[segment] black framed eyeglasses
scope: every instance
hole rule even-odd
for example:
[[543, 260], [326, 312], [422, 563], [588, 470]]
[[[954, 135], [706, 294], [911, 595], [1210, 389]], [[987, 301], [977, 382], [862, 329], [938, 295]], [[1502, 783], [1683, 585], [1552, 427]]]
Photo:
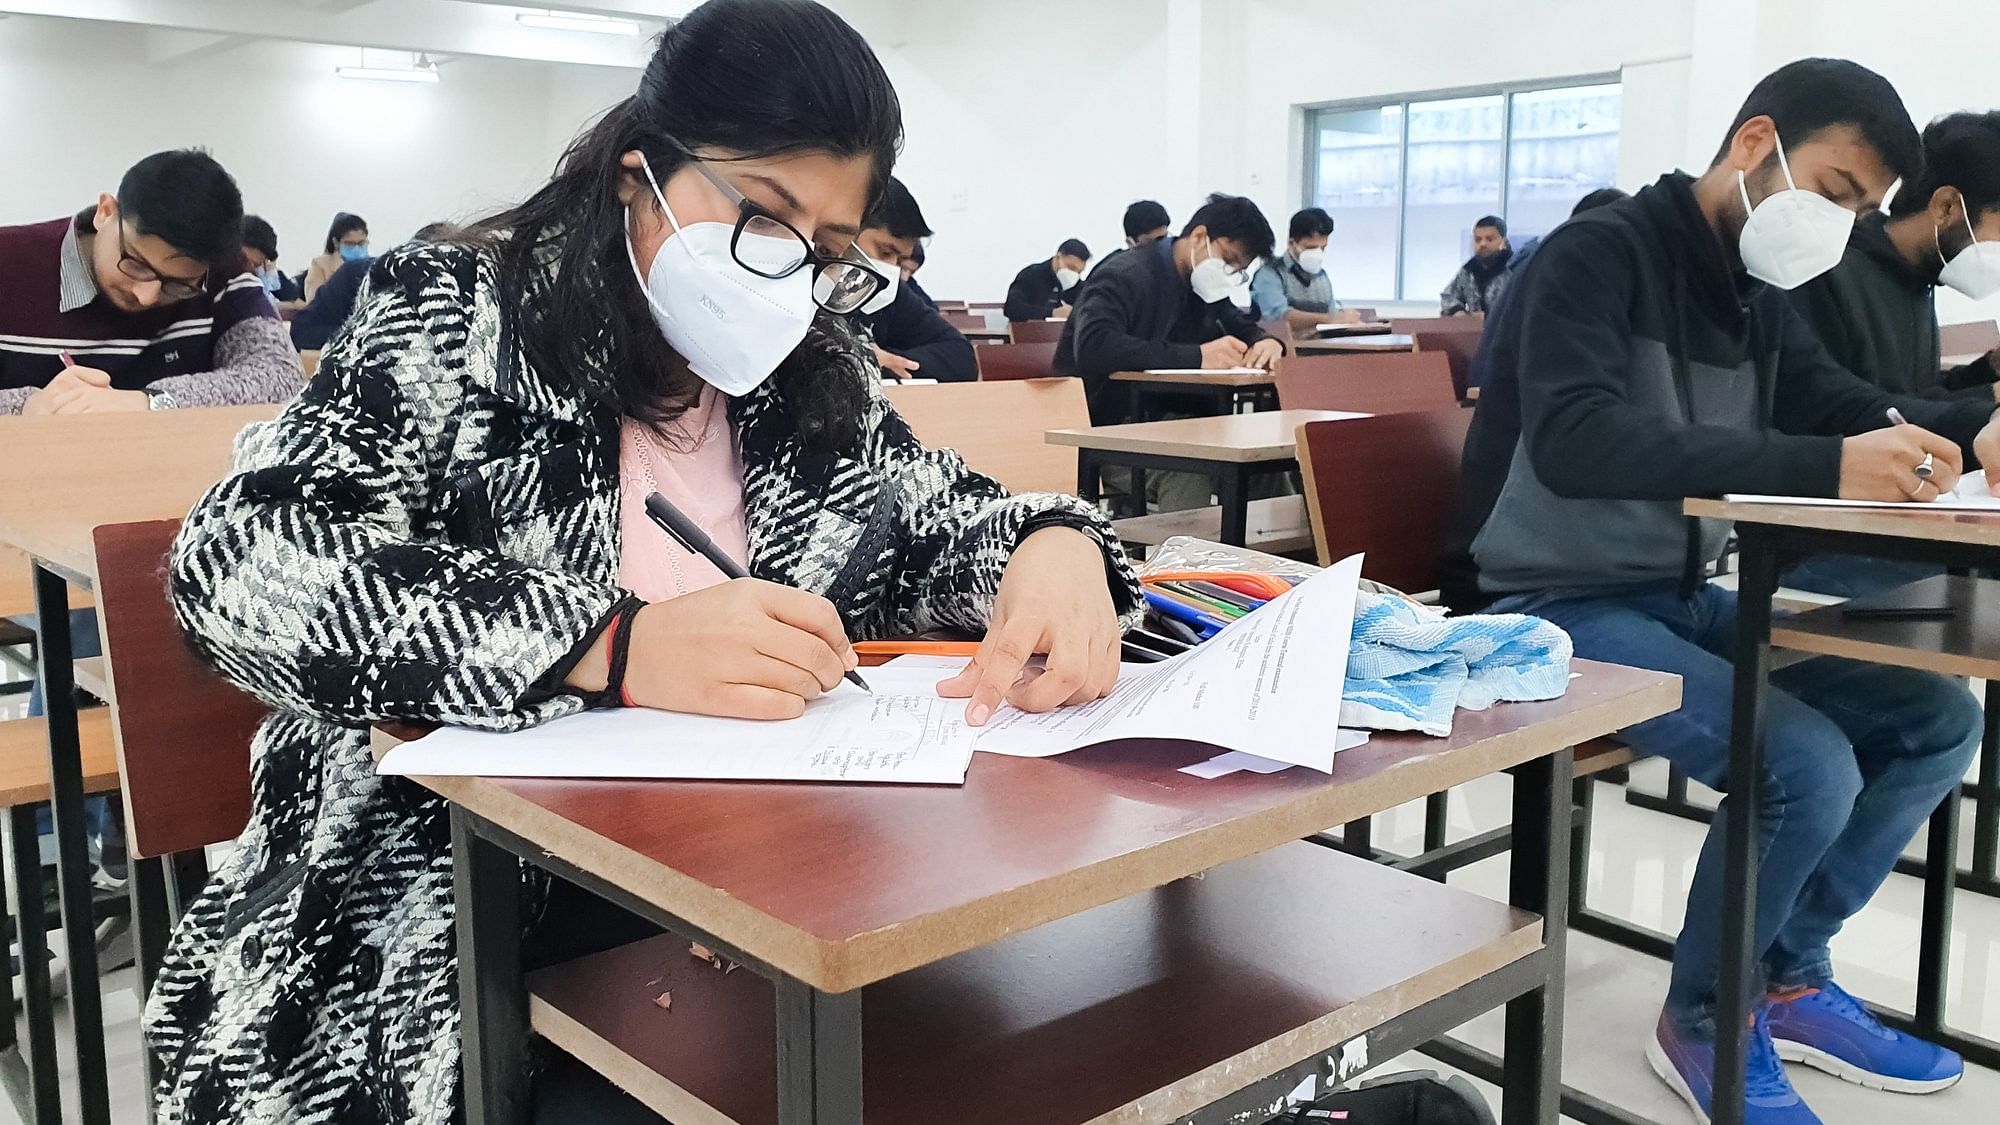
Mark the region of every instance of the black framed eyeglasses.
[[130, 250], [126, 242], [122, 217], [117, 224], [120, 256], [117, 267], [125, 277], [136, 282], [158, 282], [161, 287], [161, 299], [169, 302], [191, 299], [205, 291], [208, 278], [206, 272], [198, 279], [191, 281], [164, 277], [146, 260]]
[[888, 279], [874, 269], [854, 245], [837, 257], [821, 253], [802, 232], [743, 195], [697, 157], [690, 155], [690, 163], [700, 174], [737, 205], [739, 213], [730, 242], [732, 259], [741, 267], [758, 276], [773, 279], [788, 277], [807, 267], [813, 267], [812, 292], [815, 304], [829, 312], [843, 315], [857, 311], [888, 284]]

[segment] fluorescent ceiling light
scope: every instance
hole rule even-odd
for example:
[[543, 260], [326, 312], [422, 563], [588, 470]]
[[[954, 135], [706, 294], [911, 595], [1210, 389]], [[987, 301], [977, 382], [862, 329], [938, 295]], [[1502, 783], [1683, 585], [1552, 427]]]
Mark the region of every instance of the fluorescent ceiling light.
[[537, 29], [631, 36], [639, 35], [641, 29], [639, 23], [633, 20], [585, 13], [542, 11], [517, 13], [516, 18], [521, 25]]
[[417, 83], [437, 83], [440, 77], [434, 65], [418, 67], [394, 68], [359, 66], [343, 66], [335, 68], [338, 77], [350, 79]]

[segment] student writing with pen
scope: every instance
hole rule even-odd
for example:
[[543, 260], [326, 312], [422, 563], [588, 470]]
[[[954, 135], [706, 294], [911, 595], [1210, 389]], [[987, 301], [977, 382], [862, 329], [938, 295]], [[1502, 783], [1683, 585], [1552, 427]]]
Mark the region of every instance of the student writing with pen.
[[[881, 396], [875, 361], [845, 323], [887, 280], [852, 247], [871, 201], [886, 181], [902, 132], [896, 92], [860, 35], [825, 8], [802, 0], [711, 0], [667, 29], [635, 93], [575, 142], [553, 180], [525, 202], [437, 244], [405, 246], [379, 258], [358, 308], [298, 400], [240, 439], [236, 469], [191, 512], [170, 561], [172, 601], [191, 639], [223, 673], [274, 708], [257, 742], [255, 807], [243, 841], [180, 926], [145, 1013], [161, 1118], [184, 1122], [447, 1122], [460, 1112], [449, 836], [443, 803], [414, 785], [374, 775], [366, 728], [396, 718], [506, 730], [617, 703], [766, 720], [796, 715], [856, 665], [850, 639], [957, 629], [986, 637], [968, 669], [943, 685], [979, 724], [1003, 702], [1040, 710], [1101, 697], [1117, 678], [1121, 615], [1137, 616], [1137, 586], [1105, 521], [1073, 497], [1008, 494], [949, 451], [923, 449]], [[557, 885], [527, 936], [530, 961], [543, 964], [620, 928], [616, 910]], [[536, 1076], [539, 1120], [620, 1121], [630, 1102], [558, 1065]], [[644, 501], [658, 491], [755, 578], [734, 580], [645, 519]], [[1032, 655], [1047, 655], [1045, 675], [1017, 682]]]

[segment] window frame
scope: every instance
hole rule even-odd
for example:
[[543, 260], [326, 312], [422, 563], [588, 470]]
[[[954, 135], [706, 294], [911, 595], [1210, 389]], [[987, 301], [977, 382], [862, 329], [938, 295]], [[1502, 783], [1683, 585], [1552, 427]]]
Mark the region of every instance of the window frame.
[[1405, 283], [1411, 107], [1416, 103], [1453, 99], [1502, 96], [1500, 148], [1501, 152], [1499, 216], [1509, 219], [1512, 182], [1514, 95], [1614, 84], [1619, 86], [1622, 107], [1623, 71], [1612, 71], [1492, 84], [1444, 88], [1301, 104], [1303, 132], [1299, 139], [1302, 158], [1301, 207], [1316, 206], [1320, 168], [1320, 115], [1400, 107], [1393, 296], [1359, 296], [1350, 300], [1404, 304]]

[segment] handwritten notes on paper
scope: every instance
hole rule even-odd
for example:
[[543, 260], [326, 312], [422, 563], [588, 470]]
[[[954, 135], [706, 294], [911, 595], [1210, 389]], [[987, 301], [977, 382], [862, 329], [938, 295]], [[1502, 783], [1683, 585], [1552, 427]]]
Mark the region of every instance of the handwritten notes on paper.
[[962, 722], [964, 703], [935, 697], [935, 672], [880, 676], [870, 673], [874, 696], [846, 684], [809, 704], [803, 717], [785, 722], [762, 722], [691, 715], [637, 708], [588, 712], [509, 734], [446, 728], [389, 750], [378, 767], [380, 773], [399, 775], [521, 777], [733, 779], [932, 784], [962, 784], [972, 753], [973, 731]]

